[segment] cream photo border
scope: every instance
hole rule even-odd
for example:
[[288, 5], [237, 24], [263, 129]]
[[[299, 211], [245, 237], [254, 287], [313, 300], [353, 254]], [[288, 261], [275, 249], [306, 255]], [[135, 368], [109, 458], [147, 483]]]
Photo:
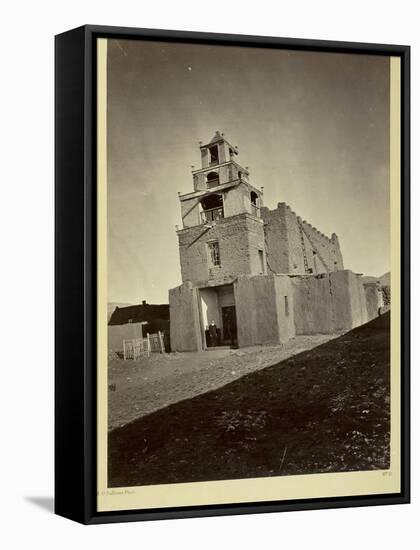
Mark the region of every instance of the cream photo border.
[[107, 88], [107, 39], [101, 37], [97, 42], [97, 225], [97, 374], [97, 512], [188, 506], [246, 503], [318, 498], [389, 494], [400, 492], [400, 406], [400, 236], [400, 107], [401, 101], [400, 86], [401, 70], [399, 57], [390, 57], [390, 181], [391, 293], [393, 306], [391, 320], [391, 465], [389, 470], [331, 473], [201, 482], [132, 487], [108, 488], [107, 483], [107, 388], [107, 365], [108, 361], [107, 338]]

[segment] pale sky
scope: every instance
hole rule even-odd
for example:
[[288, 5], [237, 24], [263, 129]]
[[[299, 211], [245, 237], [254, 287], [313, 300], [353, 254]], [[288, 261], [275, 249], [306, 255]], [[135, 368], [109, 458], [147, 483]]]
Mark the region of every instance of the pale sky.
[[199, 141], [209, 142], [217, 129], [239, 150], [238, 163], [249, 167], [251, 184], [264, 188], [264, 205], [274, 209], [278, 202], [286, 202], [300, 216], [326, 234], [338, 233], [346, 269], [380, 277], [389, 267], [389, 57], [372, 56], [124, 40], [108, 40], [108, 301], [135, 303], [168, 303], [168, 289], [181, 284], [176, 224], [181, 225], [180, 207], [177, 192], [192, 192], [191, 164], [200, 167]]

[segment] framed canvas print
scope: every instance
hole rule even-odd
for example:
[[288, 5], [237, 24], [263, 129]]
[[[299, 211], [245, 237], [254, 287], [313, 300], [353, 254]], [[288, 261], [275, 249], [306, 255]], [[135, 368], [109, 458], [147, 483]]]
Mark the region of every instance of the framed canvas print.
[[409, 46], [398, 46], [90, 26], [85, 26], [56, 36], [56, 513], [83, 523], [91, 523], [402, 503], [409, 503]]

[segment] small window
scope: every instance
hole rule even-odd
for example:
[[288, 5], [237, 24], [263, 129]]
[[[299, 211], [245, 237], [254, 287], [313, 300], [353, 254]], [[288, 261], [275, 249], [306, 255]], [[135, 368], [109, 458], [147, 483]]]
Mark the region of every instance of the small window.
[[264, 255], [263, 250], [258, 250], [259, 261], [260, 267], [260, 273], [263, 274], [265, 273], [264, 259]]
[[284, 296], [284, 300], [285, 314], [287, 317], [289, 314], [289, 307], [288, 296]]
[[217, 145], [209, 148], [210, 159], [210, 163], [213, 164], [218, 164], [219, 162], [219, 158], [218, 147]]
[[220, 257], [220, 252], [219, 245], [218, 241], [214, 241], [209, 243], [208, 244], [210, 256], [210, 260], [211, 264], [213, 267], [222, 265], [221, 264]]

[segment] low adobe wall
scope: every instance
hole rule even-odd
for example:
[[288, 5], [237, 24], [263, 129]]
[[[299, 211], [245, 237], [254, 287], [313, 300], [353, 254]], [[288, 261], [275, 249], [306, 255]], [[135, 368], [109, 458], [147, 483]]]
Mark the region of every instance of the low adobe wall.
[[121, 352], [123, 351], [123, 340], [131, 339], [142, 338], [143, 335], [142, 330], [142, 323], [129, 323], [122, 325], [108, 325], [108, 351]]
[[296, 334], [331, 333], [350, 330], [365, 323], [368, 319], [364, 289], [360, 277], [349, 270], [342, 270], [318, 275], [305, 275], [295, 276], [291, 278], [293, 289]]
[[294, 315], [296, 334], [308, 334], [331, 333], [335, 331], [335, 326], [333, 312], [333, 302], [331, 293], [330, 280], [327, 274], [318, 277], [314, 276], [299, 276], [291, 277], [294, 301]]
[[252, 345], [271, 344], [276, 344], [287, 341], [295, 335], [293, 316], [293, 297], [291, 284], [288, 276], [276, 275], [261, 275], [259, 276], [240, 276], [234, 284], [236, 312], [238, 332], [238, 343], [240, 347]]

